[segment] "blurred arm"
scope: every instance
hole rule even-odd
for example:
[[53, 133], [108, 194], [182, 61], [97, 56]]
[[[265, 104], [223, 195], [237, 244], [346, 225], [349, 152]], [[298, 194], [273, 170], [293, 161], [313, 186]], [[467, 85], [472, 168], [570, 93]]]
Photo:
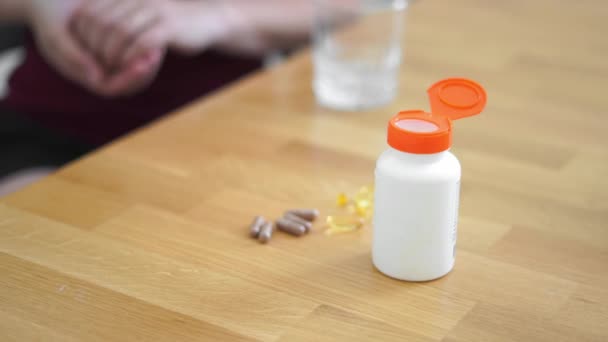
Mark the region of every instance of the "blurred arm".
[[314, 1], [308, 0], [261, 0], [257, 1], [239, 0], [228, 0], [223, 2], [226, 21], [229, 32], [220, 43], [229, 45], [235, 42], [242, 44], [253, 42], [255, 46], [251, 46], [254, 50], [281, 47], [289, 47], [307, 40], [312, 32], [314, 8]]
[[174, 4], [173, 8], [174, 18], [173, 23], [175, 35], [172, 40], [177, 49], [186, 52], [199, 52], [209, 47], [213, 47], [238, 53], [260, 55], [271, 49], [292, 47], [305, 41], [309, 38], [312, 26], [314, 0], [259, 0], [255, 1], [247, 0], [172, 0]]
[[25, 22], [27, 18], [29, 2], [25, 0], [0, 0], [0, 21], [13, 22]]
[[[219, 13], [219, 19], [210, 22], [224, 28], [218, 37], [216, 47], [239, 52], [262, 54], [272, 49], [293, 47], [309, 41], [313, 29], [316, 1], [312, 0], [207, 0], [207, 4], [212, 4], [217, 7], [215, 13]], [[331, 9], [330, 13], [326, 13], [328, 20], [347, 21], [351, 18], [360, 4], [358, 0], [323, 0], [323, 10]]]

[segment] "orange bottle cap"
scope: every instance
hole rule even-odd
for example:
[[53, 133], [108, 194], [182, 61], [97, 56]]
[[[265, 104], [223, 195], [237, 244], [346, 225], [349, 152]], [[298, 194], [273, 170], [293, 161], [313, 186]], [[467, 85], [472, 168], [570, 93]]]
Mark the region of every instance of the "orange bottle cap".
[[387, 141], [390, 146], [400, 151], [417, 154], [428, 154], [437, 153], [447, 150], [452, 144], [452, 120], [458, 119], [479, 114], [486, 105], [486, 92], [480, 85], [473, 81], [461, 78], [449, 78], [436, 83], [428, 89], [432, 113], [419, 110], [401, 111], [389, 121]]

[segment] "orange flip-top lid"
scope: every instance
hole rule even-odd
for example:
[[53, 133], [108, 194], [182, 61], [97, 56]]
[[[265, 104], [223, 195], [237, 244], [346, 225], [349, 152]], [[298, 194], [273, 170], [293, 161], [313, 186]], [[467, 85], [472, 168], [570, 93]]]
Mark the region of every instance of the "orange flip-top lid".
[[431, 107], [431, 113], [420, 110], [401, 111], [389, 121], [387, 139], [390, 146], [401, 151], [418, 154], [428, 154], [441, 152], [447, 150], [452, 144], [452, 120], [458, 119], [479, 114], [486, 105], [486, 92], [480, 85], [473, 81], [462, 78], [449, 78], [438, 82], [431, 86], [428, 91]]

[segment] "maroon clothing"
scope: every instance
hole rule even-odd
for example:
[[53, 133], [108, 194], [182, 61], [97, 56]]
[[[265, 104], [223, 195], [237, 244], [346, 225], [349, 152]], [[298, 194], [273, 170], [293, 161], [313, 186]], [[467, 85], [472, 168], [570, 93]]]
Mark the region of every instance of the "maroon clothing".
[[88, 143], [97, 144], [105, 143], [133, 129], [175, 109], [259, 67], [261, 61], [224, 55], [214, 52], [207, 52], [195, 57], [183, 57], [169, 53], [154, 83], [142, 93], [127, 98], [109, 99], [97, 96], [76, 84], [65, 79], [48, 65], [30, 40], [26, 47], [26, 57], [24, 62], [12, 75], [9, 81], [9, 94], [0, 104], [23, 114], [53, 130], [69, 135]]

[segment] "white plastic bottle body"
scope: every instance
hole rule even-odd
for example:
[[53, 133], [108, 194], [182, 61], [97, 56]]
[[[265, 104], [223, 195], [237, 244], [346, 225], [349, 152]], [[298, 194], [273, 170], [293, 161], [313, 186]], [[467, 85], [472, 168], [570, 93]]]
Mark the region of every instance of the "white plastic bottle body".
[[375, 199], [372, 256], [375, 267], [384, 274], [394, 278], [411, 281], [426, 281], [442, 277], [452, 269], [454, 264], [461, 172], [460, 164], [456, 157], [449, 151], [432, 154], [412, 154], [389, 148], [378, 158], [375, 174]]

